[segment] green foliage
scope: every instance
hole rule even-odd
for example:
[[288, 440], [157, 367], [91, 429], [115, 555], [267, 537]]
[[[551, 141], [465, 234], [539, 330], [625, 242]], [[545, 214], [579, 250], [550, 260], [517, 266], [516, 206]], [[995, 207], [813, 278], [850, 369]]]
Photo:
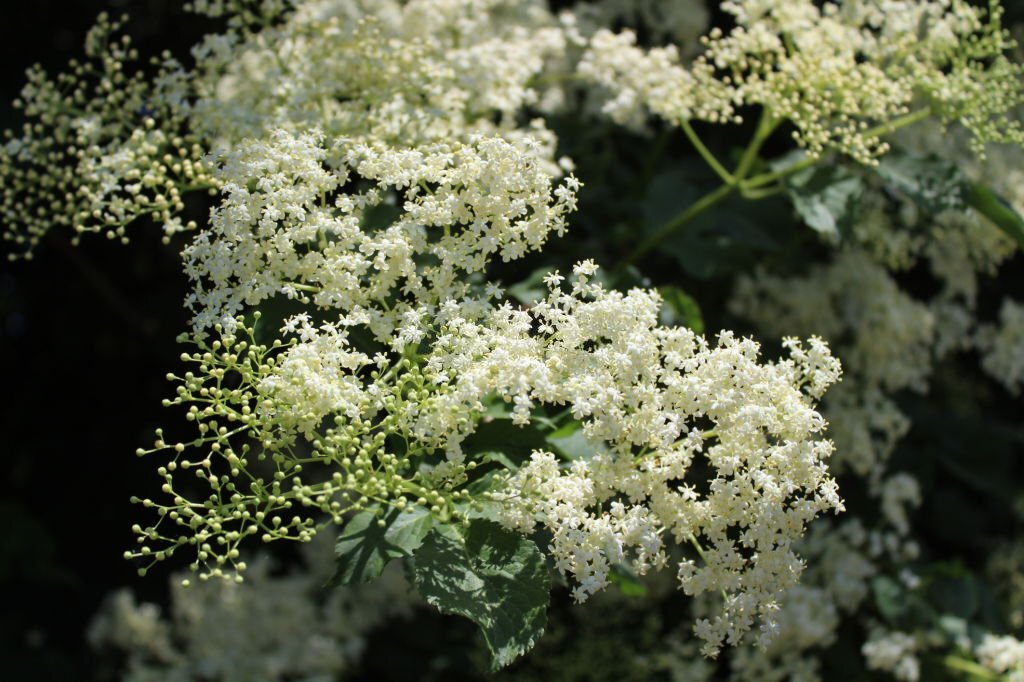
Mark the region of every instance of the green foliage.
[[864, 180], [854, 171], [842, 164], [816, 165], [785, 178], [784, 186], [795, 210], [807, 225], [831, 242], [836, 243], [849, 233], [855, 219], [859, 199], [864, 190]]
[[496, 523], [480, 519], [471, 521], [464, 532], [450, 526], [433, 528], [415, 557], [414, 578], [417, 589], [428, 602], [443, 612], [465, 616], [480, 627], [492, 656], [492, 670], [501, 669], [533, 647], [546, 625], [550, 586], [548, 570], [542, 554], [532, 541], [502, 528]]
[[1005, 199], [989, 188], [976, 183], [970, 183], [968, 187], [967, 200], [969, 205], [988, 219], [1016, 242], [1024, 250], [1024, 218]]
[[880, 160], [876, 170], [879, 176], [888, 183], [890, 187], [905, 195], [920, 208], [930, 214], [938, 214], [945, 210], [963, 209], [967, 193], [966, 179], [955, 164], [934, 154], [916, 154], [894, 150], [889, 153]]
[[660, 287], [659, 291], [664, 301], [661, 313], [661, 323], [667, 326], [684, 326], [699, 334], [704, 334], [705, 326], [700, 306], [694, 298], [678, 287], [669, 285]]
[[380, 576], [385, 566], [392, 560], [410, 556], [422, 543], [434, 524], [434, 520], [428, 511], [417, 505], [403, 510], [392, 508], [381, 514], [378, 506], [358, 513], [344, 526], [336, 544], [337, 569], [330, 583], [344, 585], [369, 582]]

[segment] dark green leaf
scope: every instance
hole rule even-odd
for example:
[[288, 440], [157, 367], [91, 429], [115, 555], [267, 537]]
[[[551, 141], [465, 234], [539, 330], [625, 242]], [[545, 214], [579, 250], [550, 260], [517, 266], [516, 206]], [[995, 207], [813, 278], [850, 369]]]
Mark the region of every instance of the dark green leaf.
[[698, 194], [688, 173], [682, 169], [675, 168], [654, 176], [649, 184], [643, 201], [640, 206], [645, 223], [652, 229], [657, 228], [671, 220], [687, 208], [697, 199]]
[[352, 584], [369, 582], [378, 577], [388, 562], [394, 559], [410, 556], [419, 548], [433, 524], [433, 518], [426, 509], [414, 506], [402, 511], [391, 507], [383, 516], [376, 515], [373, 510], [365, 510], [358, 513], [345, 525], [337, 541], [335, 551], [337, 562], [336, 571], [329, 584]]
[[1003, 198], [988, 188], [973, 182], [969, 187], [968, 204], [988, 219], [1013, 239], [1024, 250], [1024, 218]]
[[894, 150], [885, 155], [880, 161], [876, 171], [887, 183], [910, 199], [926, 212], [936, 214], [946, 210], [963, 208], [967, 199], [966, 180], [957, 166], [935, 155], [927, 155], [915, 154]]
[[754, 220], [738, 211], [725, 208], [720, 208], [702, 215], [676, 236], [666, 241], [662, 247], [665, 253], [673, 257], [687, 274], [698, 279], [705, 279], [748, 270], [767, 253], [778, 251], [781, 245], [774, 235], [760, 222]]
[[978, 590], [973, 579], [968, 573], [962, 576], [937, 578], [929, 585], [928, 594], [930, 603], [941, 613], [955, 616], [964, 619], [970, 619], [976, 612], [979, 606]]
[[909, 606], [905, 592], [902, 586], [893, 579], [883, 575], [875, 578], [871, 584], [875, 604], [881, 614], [890, 622], [896, 621], [909, 610]]
[[514, 469], [528, 459], [533, 450], [546, 448], [545, 435], [539, 431], [536, 424], [520, 426], [512, 423], [511, 419], [503, 417], [488, 417], [479, 424], [474, 432], [463, 441], [462, 448], [465, 453], [472, 455], [488, 454], [493, 461], [497, 461], [497, 453], [501, 453], [508, 462], [503, 465], [514, 464]]
[[413, 576], [417, 589], [426, 601], [443, 612], [464, 616], [479, 625], [492, 655], [492, 670], [502, 668], [530, 649], [543, 633], [547, 618], [547, 607], [550, 597], [550, 579], [543, 555], [533, 542], [490, 521], [474, 519], [461, 537], [453, 527], [431, 532], [417, 553]]
[[[468, 518], [477, 518], [497, 521], [501, 504], [489, 497], [488, 493], [498, 490], [503, 486], [506, 479], [504, 472], [497, 470], [487, 472], [465, 486], [465, 490], [471, 494], [467, 501], [454, 503], [456, 508], [461, 516]], [[489, 453], [495, 455], [500, 453]]]

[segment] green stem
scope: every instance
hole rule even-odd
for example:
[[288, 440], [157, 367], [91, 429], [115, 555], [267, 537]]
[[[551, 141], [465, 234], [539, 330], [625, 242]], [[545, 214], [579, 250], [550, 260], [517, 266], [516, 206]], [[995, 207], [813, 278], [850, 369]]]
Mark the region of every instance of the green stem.
[[[703, 197], [645, 239], [618, 265], [613, 274], [617, 276], [628, 267], [676, 232], [688, 224], [702, 213], [721, 202], [737, 190], [746, 198], [759, 199], [770, 196], [778, 191], [777, 187], [764, 188], [817, 163], [819, 158], [809, 156], [784, 169], [747, 178], [764, 144], [780, 123], [767, 109], [763, 109], [756, 129], [735, 170], [730, 174], [710, 152], [693, 130], [688, 121], [681, 121], [684, 132], [704, 159], [725, 183]], [[926, 107], [863, 131], [862, 136], [869, 138], [880, 137], [928, 118], [931, 114], [931, 109]]]
[[746, 191], [751, 191], [780, 180], [812, 166], [819, 161], [819, 157], [808, 156], [788, 167], [781, 170], [762, 174], [754, 177], [743, 183], [742, 189]]
[[761, 148], [780, 123], [774, 118], [767, 109], [763, 109], [754, 134], [743, 155], [734, 173], [736, 183], [742, 182], [747, 176], [753, 165]]
[[699, 139], [687, 121], [683, 120], [681, 124], [691, 141], [708, 163], [725, 182], [718, 188], [699, 199], [680, 214], [643, 240], [637, 248], [618, 264], [613, 274], [616, 278], [628, 267], [674, 233], [688, 224], [702, 213], [726, 199], [738, 188], [742, 187], [742, 182], [751, 169], [760, 149], [779, 123], [767, 110], [763, 110], [753, 137], [745, 150], [735, 171], [730, 174], [711, 154]]
[[862, 133], [865, 137], [872, 138], [890, 134], [900, 128], [914, 124], [924, 120], [932, 114], [930, 107], [926, 107], [910, 113], [874, 127], [867, 130]]
[[680, 120], [680, 125], [688, 138], [698, 152], [712, 169], [726, 184], [731, 185], [735, 183], [734, 177], [717, 159], [706, 146], [697, 134], [688, 120], [684, 118]]
[[680, 214], [643, 240], [629, 255], [620, 262], [615, 271], [615, 275], [621, 274], [626, 268], [635, 262], [678, 230], [685, 226], [702, 213], [724, 200], [735, 191], [735, 185], [723, 184], [713, 191], [699, 199]]
[[997, 674], [975, 662], [951, 654], [943, 658], [942, 662], [947, 668], [989, 680], [1005, 680], [1003, 676]]
[[741, 188], [741, 196], [746, 199], [754, 201], [762, 199], [779, 194], [783, 191], [784, 187], [780, 184], [776, 184], [768, 187], [751, 189]]
[[[800, 161], [784, 169], [759, 175], [742, 182], [742, 190], [752, 190], [785, 178], [817, 163], [818, 157], [807, 156]], [[867, 138], [875, 138], [890, 134], [901, 128], [917, 123], [929, 117], [932, 111], [928, 108], [923, 108], [866, 130], [861, 134]]]

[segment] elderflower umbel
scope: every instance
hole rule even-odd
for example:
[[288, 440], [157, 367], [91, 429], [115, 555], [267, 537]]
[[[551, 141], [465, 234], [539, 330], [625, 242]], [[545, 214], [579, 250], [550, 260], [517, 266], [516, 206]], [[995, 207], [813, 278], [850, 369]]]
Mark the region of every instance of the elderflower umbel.
[[1004, 55], [1014, 44], [1000, 24], [1001, 9], [995, 4], [987, 14], [962, 0], [910, 0], [899, 2], [863, 0], [819, 4], [808, 0], [734, 0], [721, 5], [737, 22], [728, 33], [714, 27], [704, 39], [705, 51], [686, 67], [672, 46], [645, 51], [635, 47], [635, 35], [627, 30], [616, 35], [605, 29], [595, 34], [578, 70], [613, 93], [605, 109], [619, 121], [641, 105], [671, 123], [692, 119], [723, 123], [735, 119], [739, 106], [761, 106], [772, 121], [788, 121], [793, 127], [793, 139], [815, 157], [831, 148], [869, 165], [889, 149], [878, 131], [921, 106], [948, 121], [958, 121], [972, 133], [976, 152], [988, 141], [1024, 142], [1020, 122], [1007, 115], [1022, 101], [1021, 69]]

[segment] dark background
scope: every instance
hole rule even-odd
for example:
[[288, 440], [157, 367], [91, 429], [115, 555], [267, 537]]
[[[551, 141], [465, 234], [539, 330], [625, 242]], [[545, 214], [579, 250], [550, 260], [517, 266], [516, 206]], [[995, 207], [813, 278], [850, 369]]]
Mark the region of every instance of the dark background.
[[[176, 366], [176, 335], [185, 329], [187, 316], [181, 305], [187, 286], [174, 248], [162, 247], [157, 229], [139, 225], [128, 248], [101, 238], [86, 239], [78, 249], [68, 246], [68, 234], [53, 233], [41, 246], [31, 262], [8, 263], [5, 247], [0, 272], [0, 364], [5, 389], [0, 414], [0, 599], [0, 669], [5, 680], [91, 680], [93, 665], [84, 637], [86, 625], [107, 591], [132, 582], [155, 599], [167, 583], [160, 568], [151, 580], [139, 581], [121, 553], [133, 543], [130, 527], [138, 512], [128, 498], [154, 482], [153, 463], [139, 460], [132, 454], [138, 446], [152, 441], [152, 431], [165, 417], [160, 401], [170, 393], [163, 375]], [[0, 129], [21, 125], [10, 105], [23, 84], [25, 67], [40, 61], [52, 74], [82, 52], [83, 37], [101, 10], [132, 15], [127, 28], [144, 54], [169, 48], [182, 57], [208, 25], [182, 13], [179, 0], [38, 0], [22, 2], [5, 1], [0, 8]]]

